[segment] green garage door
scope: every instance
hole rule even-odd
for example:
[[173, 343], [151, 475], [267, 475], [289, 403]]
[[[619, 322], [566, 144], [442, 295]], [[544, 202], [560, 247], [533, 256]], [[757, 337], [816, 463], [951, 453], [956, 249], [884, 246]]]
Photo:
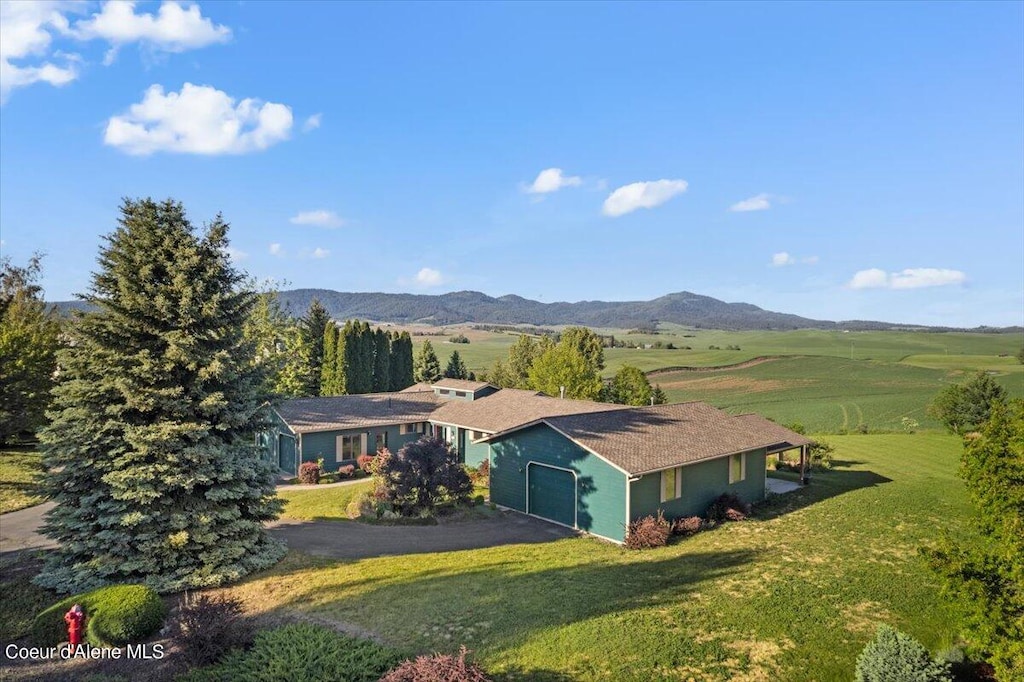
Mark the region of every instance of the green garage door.
[[288, 473], [296, 474], [295, 467], [295, 439], [284, 434], [278, 434], [278, 464], [281, 470]]
[[572, 527], [576, 526], [576, 482], [572, 472], [530, 462], [528, 466], [528, 512], [535, 515]]

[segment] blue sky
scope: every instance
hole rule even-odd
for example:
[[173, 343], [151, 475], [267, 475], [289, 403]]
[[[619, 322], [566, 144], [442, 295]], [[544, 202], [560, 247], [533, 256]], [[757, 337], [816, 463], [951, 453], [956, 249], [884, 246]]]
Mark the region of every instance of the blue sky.
[[43, 250], [48, 299], [65, 299], [86, 288], [102, 235], [113, 230], [121, 196], [181, 199], [197, 224], [221, 211], [232, 226], [233, 257], [251, 274], [301, 287], [434, 293], [465, 289], [551, 301], [648, 299], [680, 289], [823, 319], [870, 319], [958, 326], [1024, 324], [1024, 3], [396, 4], [240, 2], [81, 4], [4, 3], [0, 28], [0, 251], [17, 261]]

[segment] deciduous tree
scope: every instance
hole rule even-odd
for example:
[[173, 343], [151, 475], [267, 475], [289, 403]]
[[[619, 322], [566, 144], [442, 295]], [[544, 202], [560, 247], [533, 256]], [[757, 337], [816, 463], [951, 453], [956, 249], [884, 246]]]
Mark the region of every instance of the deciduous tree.
[[42, 530], [57, 542], [37, 583], [66, 593], [111, 583], [147, 583], [165, 592], [222, 584], [273, 564], [284, 554], [284, 546], [269, 538], [262, 524], [276, 517], [281, 507], [274, 494], [272, 465], [261, 458], [252, 436], [267, 423], [260, 396], [266, 381], [266, 364], [256, 361], [256, 343], [242, 331], [257, 298], [226, 256], [228, 226], [218, 215], [201, 235], [192, 227], [180, 202], [124, 201], [118, 227], [106, 237], [86, 300], [95, 310], [83, 314], [70, 329], [71, 343], [58, 354], [63, 378], [55, 391], [52, 423], [41, 432], [50, 493], [56, 503]]
[[637, 367], [625, 365], [614, 376], [610, 389], [612, 402], [628, 405], [637, 406], [650, 405], [653, 394], [652, 388], [645, 374]]
[[963, 434], [976, 430], [987, 421], [993, 403], [1005, 403], [1007, 393], [993, 378], [984, 371], [980, 371], [964, 383], [951, 385], [939, 393], [929, 407], [929, 412], [945, 425], [952, 433]]
[[535, 360], [529, 372], [530, 387], [553, 396], [559, 396], [561, 388], [565, 387], [565, 397], [586, 400], [596, 400], [600, 397], [603, 386], [600, 378], [589, 361], [582, 354], [575, 345], [559, 343], [551, 347]]

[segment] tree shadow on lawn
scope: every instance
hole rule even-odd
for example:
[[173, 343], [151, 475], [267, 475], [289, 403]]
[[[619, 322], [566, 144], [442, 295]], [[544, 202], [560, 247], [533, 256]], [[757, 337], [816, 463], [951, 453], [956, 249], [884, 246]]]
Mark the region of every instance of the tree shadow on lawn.
[[[803, 486], [794, 491], [771, 496], [763, 502], [756, 504], [753, 515], [755, 519], [768, 520], [807, 507], [824, 500], [857, 490], [889, 483], [892, 479], [870, 471], [841, 469], [839, 465], [855, 464], [855, 462], [833, 462], [834, 468], [827, 470], [816, 470], [811, 472], [809, 485]], [[773, 471], [770, 477], [795, 482], [799, 481], [799, 472]]]
[[[353, 595], [353, 583], [343, 574], [331, 576], [329, 565], [281, 575], [292, 593], [274, 607], [276, 611], [303, 610], [341, 622], [357, 624], [378, 633], [387, 642], [404, 650], [421, 653], [439, 648], [454, 651], [463, 643], [481, 658], [522, 645], [537, 634], [607, 615], [651, 608], [679, 606], [703, 586], [712, 584], [756, 559], [754, 550], [711, 551], [680, 555], [669, 548], [634, 553], [609, 546], [607, 554], [581, 547], [578, 563], [566, 562], [575, 548], [572, 543], [593, 543], [598, 541], [582, 539], [565, 543], [563, 552], [557, 554], [528, 552], [521, 559], [503, 560], [467, 567], [476, 557], [467, 553], [453, 553], [445, 568], [435, 565], [419, 570], [414, 563], [383, 576], [362, 580]], [[531, 670], [529, 675], [503, 675], [498, 679], [567, 679], [554, 672]], [[554, 564], [538, 570], [530, 570], [541, 560]], [[340, 594], [330, 596], [335, 587]]]

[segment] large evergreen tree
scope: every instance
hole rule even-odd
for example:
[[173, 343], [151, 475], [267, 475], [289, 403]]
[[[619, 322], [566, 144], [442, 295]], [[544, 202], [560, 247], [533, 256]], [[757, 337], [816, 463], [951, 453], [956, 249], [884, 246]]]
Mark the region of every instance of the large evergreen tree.
[[387, 332], [378, 327], [374, 332], [374, 349], [373, 392], [385, 392], [389, 390], [391, 377], [390, 372], [390, 360], [391, 356], [390, 347], [390, 338]]
[[448, 363], [444, 372], [444, 377], [454, 379], [467, 379], [469, 375], [468, 371], [457, 350], [452, 352]]
[[414, 364], [414, 378], [416, 382], [429, 383], [433, 383], [440, 379], [442, 374], [438, 358], [429, 339], [425, 339], [423, 345], [415, 355]]
[[394, 391], [399, 391], [415, 383], [413, 365], [413, 346], [410, 334], [404, 331], [400, 333], [394, 332], [391, 342], [391, 357], [390, 361], [391, 379], [389, 390]]
[[257, 361], [264, 365], [266, 376], [266, 394], [277, 397], [294, 397], [308, 395], [309, 377], [309, 351], [299, 325], [281, 307], [278, 292], [271, 287], [259, 293], [244, 326], [245, 335], [254, 344]]
[[65, 593], [116, 582], [145, 582], [165, 592], [224, 583], [275, 563], [284, 553], [284, 546], [268, 537], [262, 525], [281, 510], [274, 492], [272, 465], [260, 459], [252, 434], [266, 424], [262, 407], [266, 370], [242, 330], [257, 295], [242, 288], [243, 277], [233, 269], [226, 254], [228, 226], [219, 216], [199, 235], [187, 219], [180, 202], [124, 201], [118, 228], [106, 238], [86, 301], [96, 309], [81, 315], [70, 331], [72, 343], [58, 355], [63, 378], [56, 391], [51, 423], [42, 433], [50, 494], [57, 504], [44, 523], [44, 532], [58, 542], [37, 582]]
[[50, 402], [50, 396], [56, 365], [55, 355], [59, 345], [60, 323], [55, 313], [48, 310], [43, 300], [41, 288], [35, 283], [41, 271], [41, 257], [35, 254], [26, 267], [14, 266], [6, 257], [0, 260], [0, 444], [10, 442], [22, 436], [32, 436], [45, 422], [45, 411]]
[[313, 396], [321, 396], [321, 384], [323, 371], [325, 332], [328, 326], [332, 324], [329, 313], [317, 298], [313, 298], [305, 315], [300, 322], [301, 335], [308, 353], [308, 381], [306, 389], [307, 394]]
[[337, 386], [337, 349], [339, 338], [339, 331], [337, 325], [332, 322], [325, 327], [324, 334], [322, 367], [321, 367], [320, 394], [324, 396], [338, 395]]

